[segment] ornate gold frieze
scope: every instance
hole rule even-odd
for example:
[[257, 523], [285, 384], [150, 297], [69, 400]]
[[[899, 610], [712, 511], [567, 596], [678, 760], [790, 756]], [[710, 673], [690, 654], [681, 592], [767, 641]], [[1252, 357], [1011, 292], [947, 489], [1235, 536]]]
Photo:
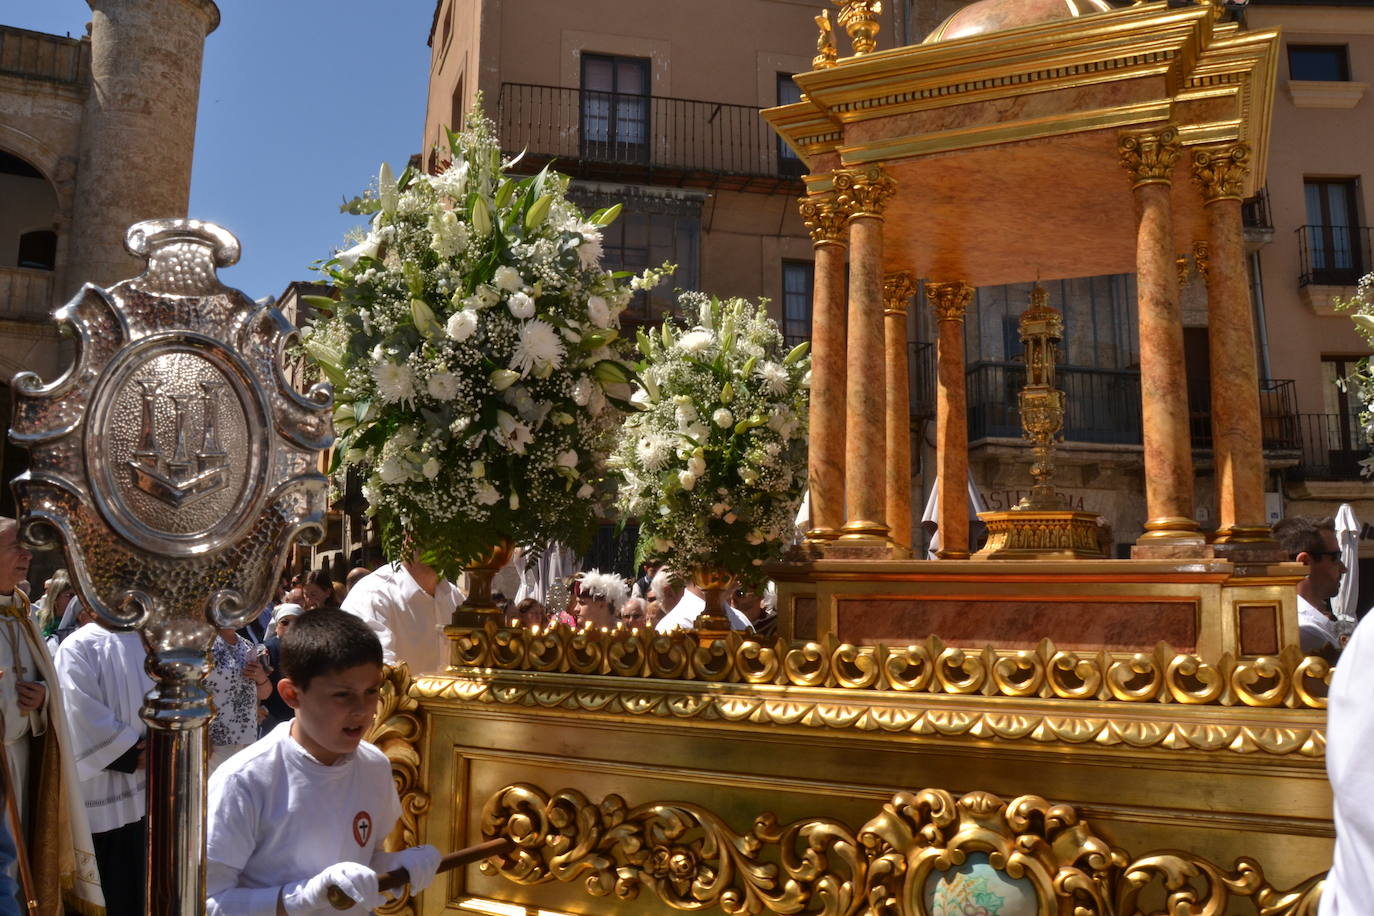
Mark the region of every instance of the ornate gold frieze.
[[[420, 745], [425, 732], [424, 714], [417, 699], [409, 693], [411, 680], [407, 665], [402, 663], [394, 667], [387, 667], [381, 687], [377, 715], [367, 740], [382, 750], [390, 762], [401, 803], [401, 818], [393, 832], [385, 839], [384, 848], [389, 851], [397, 851], [424, 842], [421, 819], [431, 806], [431, 798], [423, 786]], [[394, 900], [377, 909], [385, 916], [417, 916], [418, 908], [407, 887], [399, 890]]]
[[834, 41], [833, 29], [828, 9], [822, 9], [820, 15], [815, 16], [815, 21], [820, 30], [817, 41], [817, 53], [812, 62], [813, 70], [827, 69], [836, 66], [837, 50]]
[[836, 204], [835, 195], [831, 193], [810, 195], [798, 199], [801, 217], [814, 245], [831, 244], [846, 245], [848, 240], [847, 224], [848, 214]]
[[1122, 133], [1118, 140], [1118, 150], [1121, 163], [1130, 176], [1133, 188], [1152, 183], [1170, 184], [1180, 150], [1180, 145], [1177, 128], [1171, 125], [1159, 129]]
[[500, 789], [487, 800], [480, 819], [483, 837], [514, 839], [516, 851], [481, 863], [481, 872], [526, 885], [577, 881], [592, 896], [630, 902], [646, 892], [673, 909], [694, 910], [717, 907], [728, 913], [816, 914], [820, 916], [914, 916], [925, 913], [929, 880], [982, 854], [990, 866], [1036, 901], [1036, 912], [1096, 916], [1138, 916], [1148, 900], [1167, 898], [1170, 915], [1229, 913], [1232, 900], [1248, 898], [1266, 916], [1312, 916], [1326, 877], [1317, 874], [1289, 891], [1273, 887], [1256, 861], [1242, 857], [1230, 869], [1189, 853], [1166, 850], [1135, 857], [1100, 838], [1074, 807], [1027, 794], [1008, 801], [982, 790], [957, 797], [941, 788], [899, 793], [857, 831], [832, 817], [809, 817], [784, 825], [771, 811], [758, 814], [747, 832], [736, 832], [724, 818], [697, 804], [660, 800], [631, 807], [614, 793], [596, 804], [572, 787], [549, 794], [531, 784], [514, 784]]
[[882, 11], [882, 0], [831, 0], [840, 9], [837, 19], [838, 23], [845, 28], [850, 38], [854, 56], [862, 56], [873, 52], [876, 47], [876, 37], [880, 29], [879, 17]]
[[973, 294], [973, 287], [961, 282], [943, 282], [941, 283], [926, 283], [925, 288], [926, 299], [937, 321], [962, 321]]
[[1244, 183], [1250, 171], [1249, 163], [1250, 147], [1244, 141], [1222, 146], [1194, 149], [1191, 175], [1206, 204], [1221, 200], [1244, 200]]
[[[1102, 557], [1098, 536], [1098, 516], [1090, 512], [1078, 512], [1065, 509], [1018, 509], [979, 513], [979, 518], [988, 528], [987, 542], [976, 556], [982, 558], [1021, 559], [1035, 559], [1051, 557]], [[1026, 412], [1023, 399], [1023, 417]]]
[[881, 218], [883, 209], [896, 191], [896, 182], [877, 164], [848, 169], [839, 169], [834, 172], [833, 185], [837, 194], [836, 205], [849, 219], [862, 218]]
[[[635, 631], [572, 631], [559, 627], [547, 632], [489, 628], [455, 637], [455, 665], [448, 674], [420, 677], [410, 689], [418, 697], [622, 715], [762, 723], [782, 726], [1058, 743], [1322, 757], [1325, 743], [1321, 720], [1300, 716], [1259, 718], [1239, 710], [1252, 707], [1322, 710], [1331, 668], [1324, 660], [1288, 650], [1280, 656], [1238, 660], [1228, 654], [1213, 663], [1160, 646], [1151, 654], [1062, 651], [1047, 639], [1033, 650], [948, 647], [935, 637], [903, 647], [841, 645], [832, 636], [821, 643], [767, 645], [735, 634], [704, 647], [690, 634], [646, 634]], [[753, 685], [731, 691], [728, 684]]]
[[909, 301], [916, 289], [916, 279], [910, 271], [899, 271], [886, 274], [884, 278], [883, 298], [885, 315], [906, 316]]

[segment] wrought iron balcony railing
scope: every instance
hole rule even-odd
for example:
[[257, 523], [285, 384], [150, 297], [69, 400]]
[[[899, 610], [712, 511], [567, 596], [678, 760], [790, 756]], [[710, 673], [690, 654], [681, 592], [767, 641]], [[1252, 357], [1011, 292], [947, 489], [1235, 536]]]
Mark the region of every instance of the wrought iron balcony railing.
[[1362, 275], [1371, 268], [1370, 243], [1370, 227], [1362, 226], [1306, 225], [1297, 228], [1300, 259], [1299, 286], [1318, 285], [1354, 286]]
[[[1063, 436], [1066, 441], [1108, 444], [1141, 444], [1141, 397], [1138, 371], [1060, 366], [1055, 372], [1056, 384], [1066, 393], [1067, 402]], [[966, 374], [966, 392], [970, 441], [986, 438], [1021, 438], [1022, 432], [1017, 404], [1019, 392], [1025, 383], [1025, 367], [1022, 363], [981, 361], [968, 366]]]
[[761, 117], [757, 106], [519, 83], [502, 83], [496, 107], [496, 119], [502, 142], [513, 152], [524, 150], [529, 164], [536, 167], [555, 159], [559, 170], [580, 178], [618, 180], [651, 180], [657, 184], [773, 192], [800, 189], [801, 162], [780, 149], [770, 126]]
[[[1298, 419], [1295, 381], [1285, 379], [1261, 379], [1259, 385], [1263, 447], [1267, 451], [1296, 451], [1302, 448], [1302, 437]], [[1205, 388], [1200, 388], [1195, 399], [1190, 396], [1190, 429], [1193, 449], [1212, 449], [1212, 418], [1209, 391]]]
[[1361, 480], [1360, 461], [1369, 456], [1370, 444], [1366, 430], [1356, 416], [1337, 414], [1299, 414], [1296, 418], [1300, 434], [1301, 458], [1299, 465], [1291, 471], [1294, 476], [1308, 480]]
[[83, 85], [89, 64], [88, 51], [80, 40], [7, 26], [0, 26], [0, 74], [76, 86]]
[[1262, 187], [1258, 190], [1256, 194], [1242, 202], [1242, 218], [1244, 228], [1249, 229], [1272, 231], [1274, 227], [1271, 214], [1267, 189]]

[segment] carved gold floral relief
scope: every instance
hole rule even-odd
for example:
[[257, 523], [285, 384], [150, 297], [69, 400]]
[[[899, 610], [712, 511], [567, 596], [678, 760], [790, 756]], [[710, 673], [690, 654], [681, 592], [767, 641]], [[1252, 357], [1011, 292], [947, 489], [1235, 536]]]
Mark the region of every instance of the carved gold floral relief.
[[724, 819], [696, 804], [666, 801], [630, 806], [617, 794], [595, 804], [574, 788], [548, 794], [529, 783], [504, 787], [487, 800], [480, 819], [483, 837], [513, 839], [516, 851], [481, 863], [481, 872], [527, 885], [557, 881], [580, 884], [589, 895], [631, 902], [646, 893], [677, 910], [717, 908], [732, 914], [816, 914], [820, 916], [924, 916], [927, 888], [976, 856], [1035, 899], [1037, 913], [1082, 916], [1138, 916], [1145, 897], [1162, 890], [1170, 916], [1226, 913], [1231, 900], [1248, 898], [1265, 916], [1309, 916], [1315, 914], [1325, 875], [1315, 876], [1289, 891], [1273, 887], [1256, 861], [1242, 857], [1229, 869], [1187, 853], [1160, 850], [1135, 858], [1097, 836], [1074, 808], [1029, 795], [1007, 801], [980, 790], [957, 797], [939, 788], [899, 793], [857, 831], [832, 818], [806, 818], [783, 826], [772, 812], [759, 813], [748, 831], [738, 834]]
[[[383, 843], [387, 851], [396, 851], [422, 842], [421, 820], [431, 805], [430, 796], [423, 786], [420, 744], [425, 731], [424, 714], [417, 699], [408, 694], [411, 680], [407, 666], [403, 663], [385, 669], [375, 721], [367, 740], [379, 748], [389, 760], [401, 803], [401, 817], [396, 827]], [[401, 888], [392, 902], [377, 909], [385, 916], [417, 916], [418, 909], [407, 888]]]

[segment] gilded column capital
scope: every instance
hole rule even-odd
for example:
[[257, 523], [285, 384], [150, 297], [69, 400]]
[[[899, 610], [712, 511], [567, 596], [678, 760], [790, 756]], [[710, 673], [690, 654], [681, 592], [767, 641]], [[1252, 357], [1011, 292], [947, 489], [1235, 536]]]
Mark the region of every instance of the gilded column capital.
[[1180, 150], [1177, 127], [1167, 126], [1159, 129], [1124, 133], [1118, 137], [1118, 149], [1121, 163], [1130, 175], [1133, 189], [1151, 183], [1169, 184]]
[[938, 321], [949, 321], [962, 322], [973, 293], [973, 287], [961, 282], [927, 283], [925, 287], [926, 298]]
[[846, 227], [849, 214], [837, 204], [836, 194], [830, 193], [822, 193], [799, 198], [799, 209], [804, 224], [815, 246], [826, 244], [847, 245]]
[[836, 203], [849, 219], [861, 217], [881, 218], [883, 209], [896, 190], [896, 183], [880, 166], [871, 165], [856, 168], [836, 170], [833, 174], [833, 184], [837, 194]]
[[884, 279], [883, 297], [884, 303], [884, 314], [890, 316], [906, 316], [908, 303], [916, 288], [916, 280], [912, 273], [906, 270], [885, 274]]
[[1222, 200], [1242, 200], [1244, 183], [1249, 171], [1250, 146], [1243, 141], [1221, 146], [1195, 149], [1193, 153], [1192, 178], [1202, 194], [1204, 204]]

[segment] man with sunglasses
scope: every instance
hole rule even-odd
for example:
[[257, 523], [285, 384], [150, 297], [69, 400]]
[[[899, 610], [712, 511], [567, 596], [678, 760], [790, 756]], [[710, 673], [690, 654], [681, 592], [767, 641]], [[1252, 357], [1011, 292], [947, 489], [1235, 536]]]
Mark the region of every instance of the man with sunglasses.
[[1346, 572], [1332, 519], [1315, 520], [1298, 515], [1280, 521], [1274, 528], [1274, 536], [1293, 560], [1307, 566], [1308, 576], [1297, 585], [1300, 645], [1305, 654], [1321, 656], [1334, 663], [1342, 650], [1328, 602], [1339, 593], [1341, 578]]

